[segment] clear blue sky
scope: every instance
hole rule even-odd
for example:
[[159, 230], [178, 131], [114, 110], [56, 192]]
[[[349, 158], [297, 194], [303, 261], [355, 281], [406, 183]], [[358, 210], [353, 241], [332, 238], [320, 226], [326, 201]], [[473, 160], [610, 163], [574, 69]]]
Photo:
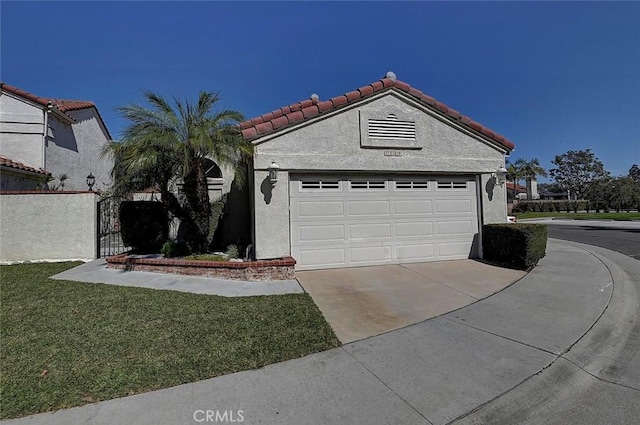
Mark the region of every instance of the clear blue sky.
[[547, 169], [555, 154], [590, 147], [614, 175], [626, 174], [633, 163], [640, 163], [640, 2], [581, 2], [554, 3], [524, 2], [188, 2], [1, 2], [1, 80], [42, 96], [92, 100], [96, 103], [113, 137], [117, 139], [124, 125], [115, 108], [140, 101], [140, 91], [145, 88], [169, 96], [196, 98], [198, 90], [221, 91], [225, 107], [236, 109], [249, 118], [309, 97], [314, 92], [324, 100], [380, 79], [391, 69], [399, 78], [514, 141], [517, 147], [511, 159], [537, 157]]

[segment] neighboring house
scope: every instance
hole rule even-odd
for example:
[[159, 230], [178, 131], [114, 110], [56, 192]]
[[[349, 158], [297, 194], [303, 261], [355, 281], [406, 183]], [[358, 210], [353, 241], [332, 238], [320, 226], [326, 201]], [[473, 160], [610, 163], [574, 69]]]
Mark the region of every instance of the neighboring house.
[[41, 188], [48, 177], [52, 177], [50, 173], [42, 169], [34, 168], [0, 155], [0, 191], [7, 191], [33, 190]]
[[[94, 103], [89, 101], [68, 100], [40, 97], [5, 83], [1, 83], [0, 106], [0, 154], [10, 160], [38, 170], [45, 170], [53, 176], [53, 184], [60, 184], [59, 178], [62, 174], [68, 177], [64, 183], [64, 190], [88, 190], [86, 179], [90, 173], [95, 177], [94, 190], [104, 190], [111, 184], [110, 173], [113, 161], [109, 158], [100, 159], [101, 150], [111, 137]], [[8, 185], [25, 189], [33, 189], [30, 182], [25, 182], [22, 188], [14, 175], [2, 173], [3, 185], [6, 178]]]
[[[510, 181], [506, 181], [506, 187], [508, 199], [508, 202], [512, 202], [514, 198], [515, 193], [515, 198], [519, 200], [526, 199], [527, 195], [527, 187], [523, 186]], [[513, 191], [515, 186], [515, 192]]]
[[[278, 109], [240, 124], [243, 136], [254, 144], [253, 170], [253, 239], [258, 260], [292, 255], [300, 270], [467, 258], [481, 256], [481, 228], [484, 223], [506, 223], [506, 188], [496, 184], [496, 170], [505, 165], [505, 157], [515, 148], [512, 142], [397, 79], [389, 72], [385, 78], [346, 94], [321, 102], [316, 94], [298, 103]], [[276, 183], [270, 180], [269, 169], [279, 165]]]

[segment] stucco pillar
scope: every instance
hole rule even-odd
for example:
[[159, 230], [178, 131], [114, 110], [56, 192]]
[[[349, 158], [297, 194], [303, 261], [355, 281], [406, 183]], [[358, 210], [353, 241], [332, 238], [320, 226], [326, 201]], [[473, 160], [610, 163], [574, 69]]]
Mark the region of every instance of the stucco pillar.
[[254, 174], [255, 230], [255, 251], [257, 259], [264, 259], [277, 258], [290, 255], [289, 218], [289, 172], [281, 169], [278, 174], [278, 180], [274, 187], [269, 180], [268, 170], [256, 170]]

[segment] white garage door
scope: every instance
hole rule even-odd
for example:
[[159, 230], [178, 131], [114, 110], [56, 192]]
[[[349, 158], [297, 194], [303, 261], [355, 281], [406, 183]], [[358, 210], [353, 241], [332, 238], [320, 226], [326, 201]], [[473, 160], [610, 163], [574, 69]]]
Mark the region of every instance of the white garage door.
[[478, 220], [475, 178], [471, 177], [452, 176], [448, 177], [370, 176], [292, 175], [290, 182], [290, 203], [291, 253], [297, 261], [297, 268], [301, 270], [456, 259], [468, 258], [471, 254], [474, 237], [478, 232]]

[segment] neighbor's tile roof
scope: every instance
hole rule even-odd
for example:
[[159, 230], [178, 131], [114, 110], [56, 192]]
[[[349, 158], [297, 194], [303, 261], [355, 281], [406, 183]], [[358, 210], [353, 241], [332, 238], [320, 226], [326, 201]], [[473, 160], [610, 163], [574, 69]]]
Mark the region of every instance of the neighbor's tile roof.
[[5, 166], [11, 168], [46, 175], [51, 175], [51, 173], [45, 170], [32, 167], [26, 165], [20, 162], [11, 159], [4, 156], [0, 155], [0, 166]]
[[60, 99], [41, 97], [5, 83], [0, 83], [2, 89], [25, 99], [30, 100], [43, 106], [47, 106], [52, 105], [62, 112], [64, 112], [88, 108], [95, 107], [94, 103], [90, 101], [76, 100], [70, 100]]
[[283, 107], [249, 120], [240, 123], [240, 127], [243, 137], [247, 140], [253, 140], [272, 133], [292, 125], [301, 123], [314, 117], [334, 111], [374, 95], [389, 90], [394, 89], [404, 92], [428, 107], [446, 115], [453, 120], [474, 131], [481, 134], [509, 150], [514, 150], [515, 144], [502, 136], [420, 91], [401, 81], [385, 77], [380, 80], [368, 85], [325, 101], [320, 101], [316, 98], [308, 99]]

